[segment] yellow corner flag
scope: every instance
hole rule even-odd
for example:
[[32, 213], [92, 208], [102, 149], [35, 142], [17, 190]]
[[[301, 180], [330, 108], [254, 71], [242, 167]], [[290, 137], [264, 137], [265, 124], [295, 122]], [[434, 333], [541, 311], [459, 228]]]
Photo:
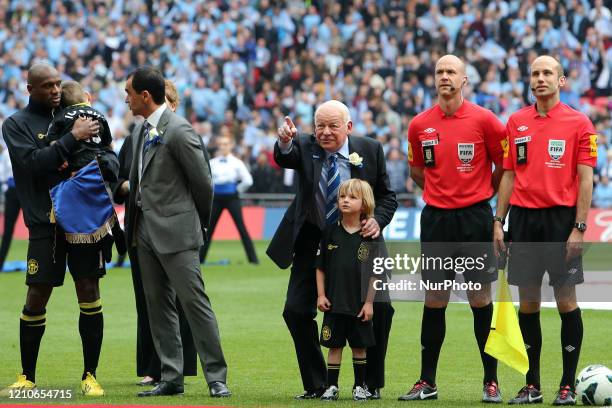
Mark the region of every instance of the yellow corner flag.
[[485, 352], [525, 375], [529, 368], [528, 358], [527, 354], [515, 309], [513, 305], [508, 283], [503, 268], [499, 272], [499, 279], [498, 298], [494, 305], [494, 310], [491, 324], [491, 328], [485, 348]]

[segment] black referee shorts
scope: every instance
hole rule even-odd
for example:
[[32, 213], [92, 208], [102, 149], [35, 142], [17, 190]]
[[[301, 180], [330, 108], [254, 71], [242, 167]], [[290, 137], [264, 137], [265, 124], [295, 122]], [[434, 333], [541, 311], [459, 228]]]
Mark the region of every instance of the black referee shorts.
[[57, 225], [50, 236], [39, 236], [42, 234], [31, 234], [28, 245], [26, 285], [41, 284], [59, 286], [63, 285], [67, 264], [74, 281], [85, 278], [100, 278], [106, 274], [105, 265], [102, 253], [102, 244], [71, 244], [66, 241], [64, 231]]
[[362, 322], [359, 317], [336, 313], [325, 313], [321, 331], [320, 344], [325, 347], [330, 348], [343, 348], [348, 340], [350, 348], [365, 348], [375, 346], [375, 340], [372, 321]]
[[566, 242], [574, 227], [576, 212], [576, 208], [560, 206], [540, 209], [534, 209], [512, 206], [509, 215], [509, 235], [511, 240], [509, 262], [508, 279], [510, 284], [520, 286], [540, 286], [545, 272], [549, 274], [550, 286], [566, 286], [579, 284], [584, 282], [582, 255], [566, 262]]
[[[492, 209], [488, 201], [483, 201], [471, 206], [457, 209], [444, 209], [426, 205], [421, 214], [421, 249], [422, 255], [421, 262], [422, 280], [431, 283], [439, 283], [450, 280], [455, 280], [457, 274], [463, 274], [465, 282], [482, 283], [490, 283], [497, 279], [497, 271], [492, 242], [493, 220]], [[449, 257], [453, 262], [453, 267], [448, 269]]]

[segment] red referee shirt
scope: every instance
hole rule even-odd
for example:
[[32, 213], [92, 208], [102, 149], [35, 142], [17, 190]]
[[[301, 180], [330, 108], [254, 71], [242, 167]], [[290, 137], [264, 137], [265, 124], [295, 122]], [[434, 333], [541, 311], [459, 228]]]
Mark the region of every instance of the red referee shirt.
[[508, 150], [504, 155], [504, 169], [515, 171], [515, 177], [513, 190], [509, 204], [527, 208], [546, 208], [556, 206], [575, 206], [577, 202], [578, 186], [577, 165], [582, 164], [595, 167], [597, 158], [597, 136], [594, 128], [587, 116], [560, 102], [544, 117], [540, 116], [535, 105], [526, 107], [511, 115], [507, 124]]
[[501, 167], [503, 158], [503, 148], [505, 141], [505, 128], [492, 112], [468, 101], [464, 101], [458, 110], [449, 117], [436, 105], [416, 116], [410, 123], [408, 132], [409, 150], [409, 164], [414, 167], [424, 167], [425, 182], [423, 199], [428, 205], [448, 209], [463, 208], [491, 198], [494, 193], [492, 185], [492, 162]]

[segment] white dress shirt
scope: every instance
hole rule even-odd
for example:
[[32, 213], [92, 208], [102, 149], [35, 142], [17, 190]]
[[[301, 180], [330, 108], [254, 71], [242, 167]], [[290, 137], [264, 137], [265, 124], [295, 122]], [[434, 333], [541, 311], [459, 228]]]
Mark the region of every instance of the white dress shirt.
[[210, 160], [212, 179], [215, 186], [233, 184], [235, 184], [237, 192], [242, 193], [246, 191], [253, 183], [252, 177], [243, 161], [239, 159], [231, 154], [224, 156], [218, 156]]

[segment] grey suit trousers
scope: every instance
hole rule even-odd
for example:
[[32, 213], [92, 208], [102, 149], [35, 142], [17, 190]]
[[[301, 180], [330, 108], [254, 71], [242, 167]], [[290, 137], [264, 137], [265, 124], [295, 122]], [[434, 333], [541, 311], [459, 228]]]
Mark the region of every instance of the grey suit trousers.
[[207, 383], [218, 381], [226, 383], [227, 367], [221, 346], [218, 325], [208, 297], [205, 292], [204, 282], [201, 275], [198, 248], [170, 254], [159, 254], [154, 251], [146, 226], [146, 216], [141, 212], [137, 228], [137, 245], [148, 314], [154, 345], [161, 362], [161, 380], [177, 384], [183, 385], [183, 356], [178, 316], [175, 304], [176, 295], [180, 301], [193, 334], [195, 346], [201, 362]]

